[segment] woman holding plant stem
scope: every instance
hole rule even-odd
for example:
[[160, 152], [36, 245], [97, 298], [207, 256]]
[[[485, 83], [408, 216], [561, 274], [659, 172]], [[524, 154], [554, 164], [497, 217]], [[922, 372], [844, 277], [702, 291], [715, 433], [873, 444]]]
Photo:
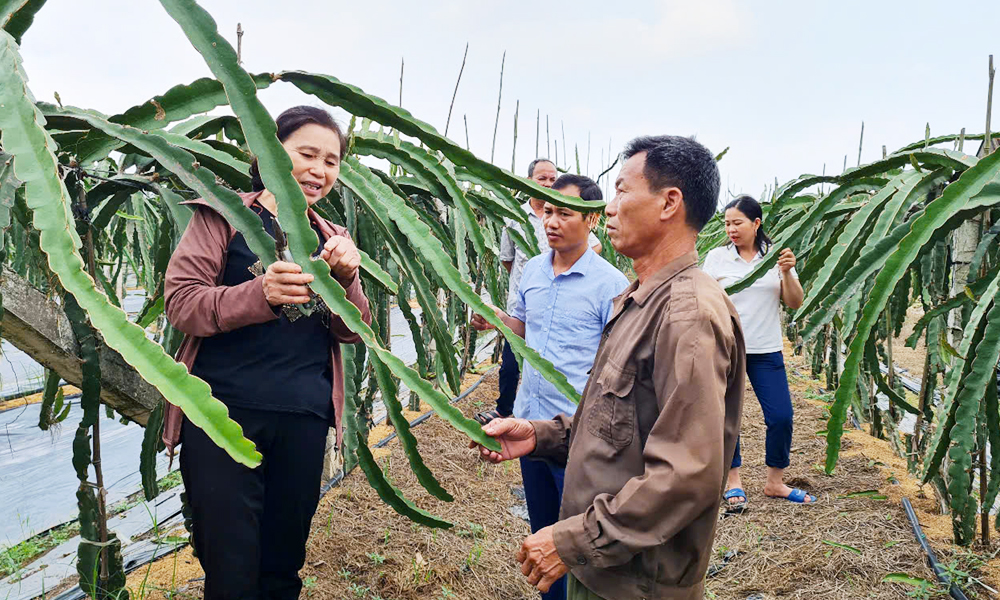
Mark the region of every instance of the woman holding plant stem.
[[[230, 415], [264, 455], [262, 464], [253, 470], [235, 462], [200, 429], [187, 422], [177, 408], [169, 405], [163, 435], [169, 453], [182, 441], [180, 467], [193, 517], [192, 543], [206, 574], [205, 599], [297, 599], [302, 586], [298, 573], [303, 564], [310, 523], [318, 503], [328, 428], [335, 426], [339, 444], [344, 400], [344, 377], [339, 345], [361, 340], [307, 288], [313, 278], [294, 262], [278, 260], [264, 269], [244, 238], [203, 201], [193, 201], [196, 211], [169, 264], [165, 284], [165, 311], [171, 324], [186, 335], [176, 358], [210, 385], [214, 396], [226, 404]], [[301, 105], [285, 111], [277, 118], [277, 135], [292, 160], [292, 173], [310, 206], [328, 194], [338, 178], [341, 160], [347, 145], [341, 129], [325, 110]], [[372, 322], [369, 307], [358, 277], [360, 254], [345, 229], [323, 220], [310, 208], [307, 214], [319, 241], [315, 257], [328, 263], [334, 278], [345, 288], [347, 299], [358, 307], [366, 324]], [[263, 186], [255, 160], [251, 168], [254, 192], [240, 195], [269, 235], [276, 236], [277, 198]]]
[[[779, 310], [781, 301], [794, 310], [802, 305], [804, 293], [794, 267], [796, 260], [790, 248], [782, 249], [776, 266], [746, 289], [730, 296], [739, 314], [746, 342], [747, 376], [761, 405], [766, 425], [765, 458], [767, 477], [763, 492], [766, 496], [801, 503], [815, 502], [816, 498], [802, 490], [789, 487], [783, 480], [784, 471], [790, 464], [793, 413], [782, 351], [783, 346]], [[756, 200], [748, 196], [740, 196], [726, 206], [724, 215], [726, 231], [731, 243], [707, 253], [703, 269], [724, 287], [734, 283], [752, 271], [768, 252], [772, 243], [761, 228], [762, 208]], [[748, 498], [740, 479], [741, 454], [738, 440], [724, 496], [728, 504], [727, 511], [738, 513], [747, 508]]]

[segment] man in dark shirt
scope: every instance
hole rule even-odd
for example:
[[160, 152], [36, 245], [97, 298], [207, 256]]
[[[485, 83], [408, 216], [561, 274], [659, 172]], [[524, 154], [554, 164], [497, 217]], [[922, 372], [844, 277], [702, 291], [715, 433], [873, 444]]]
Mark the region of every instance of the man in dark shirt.
[[569, 600], [701, 599], [724, 482], [738, 437], [745, 376], [745, 349], [737, 312], [715, 280], [697, 268], [696, 237], [716, 210], [720, 178], [712, 153], [692, 139], [670, 136], [636, 138], [626, 147], [613, 201], [606, 207], [608, 234], [616, 250], [632, 258], [638, 279], [616, 300], [581, 401], [572, 421], [563, 414], [551, 420], [496, 419], [483, 428], [502, 444], [502, 454], [480, 447], [482, 458], [495, 462], [528, 455], [567, 464], [560, 521], [527, 537], [517, 557], [529, 582], [543, 591], [569, 570]]

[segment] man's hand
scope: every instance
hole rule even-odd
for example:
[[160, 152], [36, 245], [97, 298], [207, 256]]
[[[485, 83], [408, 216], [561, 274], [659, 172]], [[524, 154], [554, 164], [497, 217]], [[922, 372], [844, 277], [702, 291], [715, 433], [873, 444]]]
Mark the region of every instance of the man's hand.
[[535, 430], [527, 419], [500, 418], [491, 421], [482, 428], [485, 433], [500, 442], [502, 449], [502, 453], [497, 453], [474, 442], [469, 443], [470, 448], [479, 448], [481, 459], [495, 464], [527, 455], [534, 451], [536, 444]]
[[796, 263], [796, 259], [790, 248], [784, 248], [779, 255], [778, 264], [779, 270], [781, 274], [785, 274], [789, 273]]
[[345, 288], [351, 284], [357, 274], [361, 260], [360, 254], [354, 242], [350, 238], [334, 235], [327, 240], [320, 254], [320, 258], [327, 262], [333, 275]]
[[312, 274], [304, 274], [298, 264], [281, 261], [276, 261], [268, 267], [262, 279], [262, 287], [268, 305], [275, 306], [286, 304], [304, 304], [311, 300], [307, 286], [313, 279]]
[[526, 538], [517, 554], [516, 558], [521, 565], [521, 571], [528, 578], [528, 582], [543, 593], [547, 592], [551, 586], [555, 582], [569, 571], [568, 567], [559, 556], [555, 548], [552, 526], [547, 526]]
[[[482, 331], [495, 329], [494, 325], [490, 323], [482, 316], [474, 313], [472, 316], [470, 323], [477, 331]], [[502, 320], [508, 316], [504, 311], [491, 305], [486, 305], [493, 310], [498, 317]]]

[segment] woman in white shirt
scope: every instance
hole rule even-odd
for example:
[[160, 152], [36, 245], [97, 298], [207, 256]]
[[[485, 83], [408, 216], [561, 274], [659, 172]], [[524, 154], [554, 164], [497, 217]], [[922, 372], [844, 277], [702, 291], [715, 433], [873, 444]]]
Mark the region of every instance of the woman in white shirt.
[[[779, 310], [781, 301], [793, 309], [801, 306], [804, 294], [795, 269], [795, 255], [786, 247], [781, 252], [776, 266], [746, 289], [730, 297], [739, 314], [744, 332], [747, 356], [747, 374], [762, 408], [766, 425], [765, 460], [767, 467], [767, 479], [763, 492], [768, 497], [782, 498], [799, 503], [815, 502], [816, 498], [802, 490], [789, 487], [783, 480], [784, 471], [789, 466], [793, 413], [782, 353], [783, 344]], [[725, 207], [725, 225], [731, 244], [710, 251], [705, 260], [703, 270], [712, 276], [724, 287], [732, 284], [753, 270], [770, 249], [771, 241], [761, 229], [762, 206], [750, 196], [740, 196]], [[728, 476], [727, 489], [724, 495], [730, 512], [741, 512], [746, 508], [748, 497], [742, 486], [740, 475], [741, 457], [739, 441]]]

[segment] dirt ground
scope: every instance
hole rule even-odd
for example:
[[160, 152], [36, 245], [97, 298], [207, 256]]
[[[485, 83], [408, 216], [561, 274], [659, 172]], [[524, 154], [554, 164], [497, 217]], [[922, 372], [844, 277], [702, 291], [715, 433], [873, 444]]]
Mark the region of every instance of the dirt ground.
[[[913, 587], [881, 582], [888, 573], [902, 573], [929, 580], [934, 580], [908, 522], [899, 499], [907, 495], [921, 510], [921, 524], [932, 524], [926, 511], [935, 509], [933, 501], [917, 500], [925, 494], [907, 474], [905, 462], [893, 455], [887, 443], [855, 429], [846, 433], [840, 460], [833, 477], [824, 473], [826, 438], [816, 433], [825, 430], [828, 414], [821, 384], [807, 377], [809, 362], [786, 351], [786, 364], [795, 412], [791, 465], [785, 478], [788, 484], [805, 489], [818, 498], [816, 505], [800, 505], [763, 496], [766, 468], [763, 463], [765, 427], [759, 406], [748, 383], [742, 428], [743, 466], [741, 473], [750, 504], [746, 513], [721, 519], [716, 535], [712, 570], [706, 588], [718, 599], [825, 598], [904, 598]], [[945, 540], [939, 527], [925, 530], [934, 545], [950, 541], [950, 519]], [[864, 496], [849, 497], [860, 492], [870, 492]]]
[[915, 304], [908, 309], [900, 337], [896, 339], [893, 345], [893, 361], [896, 366], [906, 370], [909, 377], [919, 382], [922, 378], [925, 356], [926, 356], [923, 336], [918, 342], [915, 348], [911, 349], [905, 346], [905, 340], [912, 332], [915, 324], [923, 314], [923, 310], [919, 304]]
[[[846, 431], [840, 462], [833, 476], [824, 475], [825, 438], [817, 433], [826, 428], [826, 401], [822, 384], [807, 377], [809, 363], [786, 350], [786, 363], [796, 413], [788, 483], [808, 490], [820, 499], [813, 507], [763, 497], [763, 444], [765, 428], [759, 406], [748, 384], [743, 423], [744, 485], [751, 499], [749, 512], [719, 520], [706, 597], [733, 600], [784, 598], [905, 598], [916, 592], [912, 585], [883, 582], [884, 577], [893, 572], [934, 581], [900, 503], [904, 496], [911, 500], [927, 538], [943, 562], [967, 566], [968, 554], [951, 546], [951, 518], [940, 515], [932, 491], [907, 474], [905, 462], [893, 454], [888, 443], [859, 430]], [[413, 524], [385, 506], [357, 469], [321, 500], [309, 543], [302, 598], [429, 600], [434, 599], [505, 600], [537, 597], [518, 570], [513, 557], [529, 526], [509, 511], [518, 502], [511, 490], [520, 482], [517, 464], [494, 466], [481, 463], [467, 448], [463, 437], [434, 416], [413, 430], [430, 469], [456, 498], [450, 505], [432, 498], [421, 489], [394, 440], [378, 457], [395, 485], [417, 505], [456, 524], [451, 530], [434, 530]], [[129, 588], [138, 591], [144, 578], [149, 598], [201, 598], [201, 572], [189, 549], [156, 562], [146, 578], [146, 566], [130, 575]], [[496, 372], [458, 405], [468, 416], [490, 404], [496, 395]], [[969, 574], [995, 589], [999, 585], [997, 561], [978, 566]], [[983, 598], [991, 597], [978, 583], [964, 592]], [[944, 598], [937, 589], [912, 597]], [[371, 439], [381, 438], [387, 429], [375, 433]]]

